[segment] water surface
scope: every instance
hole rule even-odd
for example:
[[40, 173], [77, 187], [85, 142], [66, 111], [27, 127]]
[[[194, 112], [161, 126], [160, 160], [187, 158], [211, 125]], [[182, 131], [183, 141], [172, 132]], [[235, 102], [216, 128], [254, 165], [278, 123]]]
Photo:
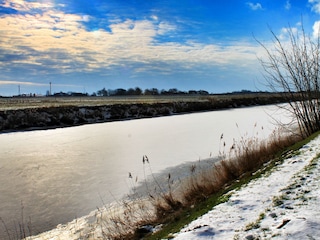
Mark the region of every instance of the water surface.
[[[227, 145], [226, 149], [232, 144], [233, 138], [239, 138], [246, 135], [251, 136], [267, 137], [276, 127], [270, 115], [277, 119], [288, 120], [285, 116], [274, 112], [275, 106], [255, 107], [180, 115], [147, 119], [95, 124], [67, 128], [0, 134], [0, 216], [6, 223], [9, 228], [21, 221], [22, 207], [25, 220], [31, 218], [34, 234], [50, 229], [61, 223], [65, 223], [73, 219], [87, 214], [103, 204], [112, 202], [129, 192], [132, 185], [128, 177], [129, 172], [140, 180], [144, 179], [142, 160], [142, 155], [148, 155], [153, 173], [158, 173], [169, 167], [173, 167], [185, 163], [216, 156], [222, 148], [221, 133]], [[0, 233], [5, 231], [0, 223]]]

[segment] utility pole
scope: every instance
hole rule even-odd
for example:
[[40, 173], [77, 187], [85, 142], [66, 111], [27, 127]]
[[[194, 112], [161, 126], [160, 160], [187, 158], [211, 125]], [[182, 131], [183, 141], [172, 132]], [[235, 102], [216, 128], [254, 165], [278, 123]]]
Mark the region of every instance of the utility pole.
[[20, 96], [21, 95], [20, 86], [19, 84], [18, 86], [18, 96]]
[[52, 93], [52, 83], [50, 81], [50, 89], [49, 94], [51, 97]]

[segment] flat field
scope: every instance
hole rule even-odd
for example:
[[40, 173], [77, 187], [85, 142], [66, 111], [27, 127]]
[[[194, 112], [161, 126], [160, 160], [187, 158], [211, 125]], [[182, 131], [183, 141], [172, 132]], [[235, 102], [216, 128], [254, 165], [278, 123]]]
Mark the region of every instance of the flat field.
[[31, 108], [55, 107], [70, 106], [98, 106], [120, 104], [131, 104], [144, 103], [151, 104], [156, 103], [179, 102], [188, 102], [207, 101], [207, 97], [193, 96], [122, 96], [100, 97], [82, 96], [80, 97], [24, 97], [4, 98], [0, 98], [0, 111], [7, 110], [11, 110]]
[[224, 101], [232, 99], [236, 100], [238, 99], [263, 98], [270, 99], [279, 95], [272, 93], [253, 93], [249, 94], [226, 94], [204, 95], [172, 95], [168, 96], [164, 95], [148, 96], [119, 96], [97, 97], [86, 96], [74, 97], [56, 97], [52, 96], [48, 97], [20, 97], [0, 98], [0, 111], [33, 108], [59, 107], [66, 106], [76, 106], [80, 107], [85, 106], [98, 106], [120, 104], [134, 104], [143, 103], [147, 104], [162, 103], [185, 102], [197, 102], [220, 101]]

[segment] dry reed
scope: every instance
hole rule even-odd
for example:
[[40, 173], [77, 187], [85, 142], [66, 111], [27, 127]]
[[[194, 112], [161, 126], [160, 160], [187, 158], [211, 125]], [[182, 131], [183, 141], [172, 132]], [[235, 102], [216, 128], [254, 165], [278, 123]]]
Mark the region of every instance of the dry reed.
[[[111, 226], [105, 226], [112, 234], [104, 235], [105, 239], [120, 239], [125, 237], [127, 239], [137, 239], [142, 236], [139, 231], [146, 225], [155, 225], [167, 222], [175, 218], [183, 209], [187, 209], [217, 193], [233, 182], [238, 180], [246, 175], [251, 174], [259, 169], [265, 164], [286, 148], [292, 145], [302, 139], [301, 135], [289, 134], [284, 134], [279, 131], [274, 131], [268, 139], [264, 140], [260, 140], [256, 134], [250, 138], [247, 136], [241, 137], [239, 141], [234, 141], [227, 154], [226, 145], [223, 140], [223, 133], [220, 138], [220, 161], [212, 164], [211, 168], [200, 169], [197, 165], [193, 164], [190, 168], [190, 176], [185, 180], [176, 188], [172, 188], [173, 182], [172, 177], [169, 173], [167, 179], [168, 191], [164, 191], [161, 183], [157, 181], [151, 170], [150, 162], [147, 156], [143, 156], [143, 165], [148, 164], [152, 177], [159, 191], [149, 192], [149, 199], [140, 199], [141, 202], [146, 201], [151, 205], [147, 206], [143, 203], [140, 209], [132, 208], [130, 204], [124, 203], [125, 209], [127, 209], [122, 217], [111, 217]], [[147, 181], [145, 181], [146, 187], [149, 191], [149, 189]]]

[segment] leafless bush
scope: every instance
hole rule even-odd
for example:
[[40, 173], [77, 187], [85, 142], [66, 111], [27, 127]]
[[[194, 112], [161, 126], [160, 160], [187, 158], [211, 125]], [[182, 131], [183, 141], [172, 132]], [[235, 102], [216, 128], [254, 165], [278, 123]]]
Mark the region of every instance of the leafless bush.
[[260, 61], [264, 71], [264, 76], [270, 89], [280, 94], [286, 99], [289, 104], [285, 109], [292, 113], [296, 120], [300, 129], [301, 134], [308, 136], [320, 129], [320, 79], [319, 71], [320, 49], [320, 36], [309, 36], [305, 31], [302, 23], [300, 29], [294, 28], [290, 26], [286, 29], [287, 39], [280, 38], [270, 29], [273, 39], [273, 47], [270, 47], [257, 40], [266, 52], [266, 58], [261, 58]]

